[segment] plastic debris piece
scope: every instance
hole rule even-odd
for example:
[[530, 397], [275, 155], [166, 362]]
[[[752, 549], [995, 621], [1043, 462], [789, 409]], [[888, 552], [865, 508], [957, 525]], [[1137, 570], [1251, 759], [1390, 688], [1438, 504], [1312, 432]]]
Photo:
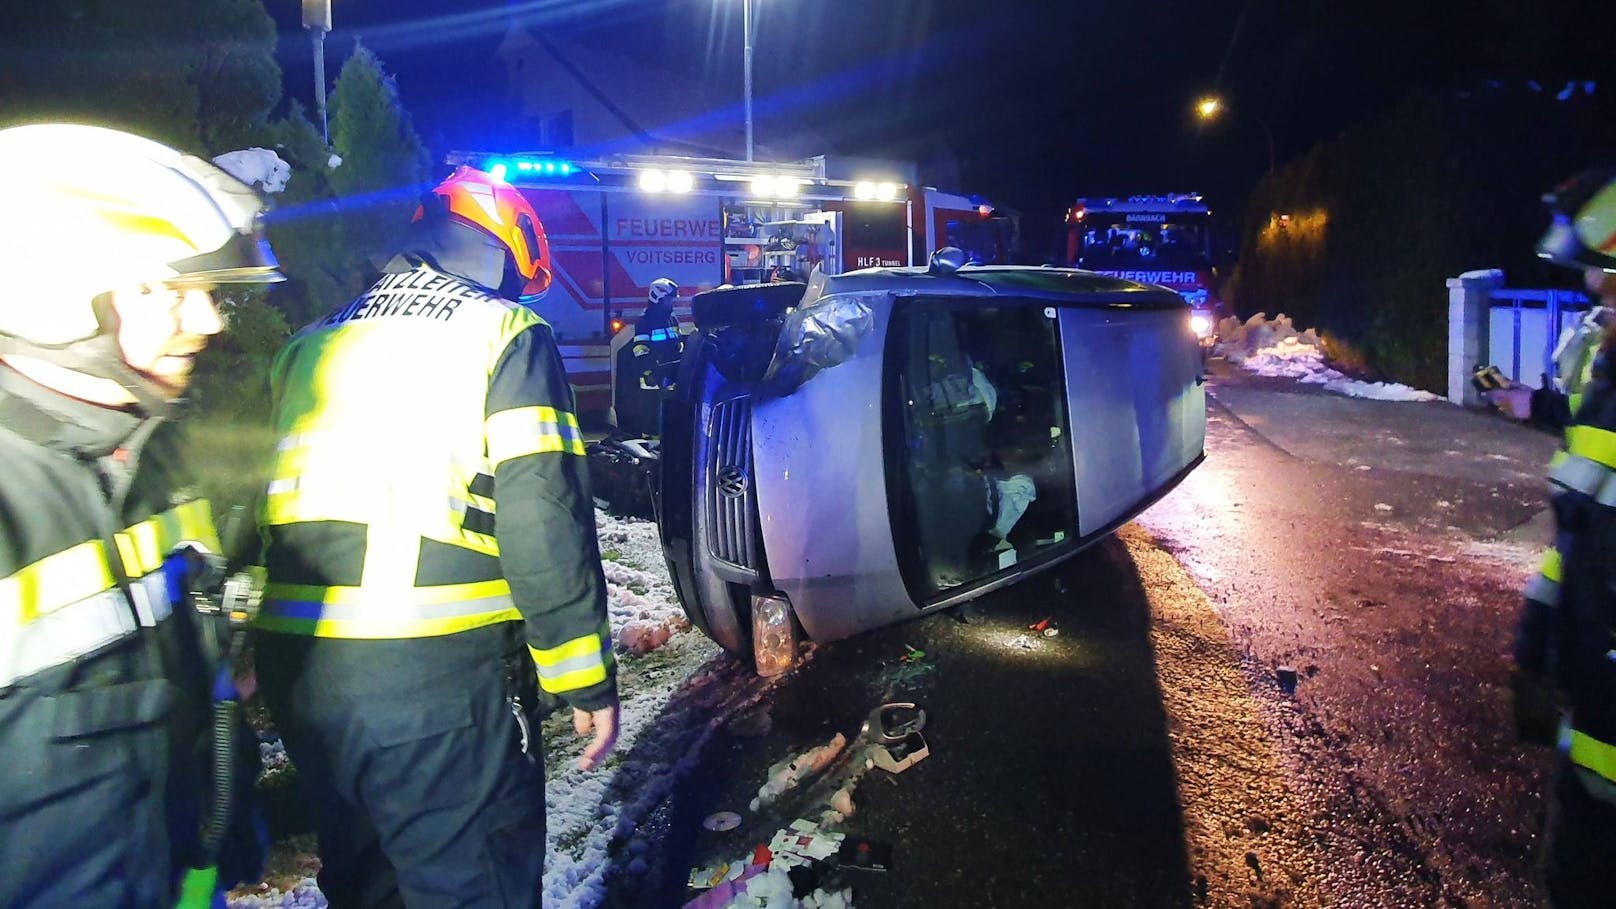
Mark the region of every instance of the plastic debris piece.
[[746, 882], [764, 872], [767, 866], [753, 865], [743, 871], [736, 879], [723, 881], [684, 905], [684, 909], [720, 909], [729, 905], [734, 898], [746, 892]]
[[1296, 689], [1298, 677], [1297, 672], [1293, 667], [1286, 665], [1276, 667], [1276, 678], [1281, 688], [1288, 694], [1294, 694]]
[[1025, 650], [1031, 650], [1033, 647], [1033, 640], [1026, 635], [1019, 635], [1008, 642], [1008, 644], [1011, 648]]
[[889, 871], [892, 866], [892, 848], [890, 844], [879, 843], [859, 838], [846, 838], [837, 854], [840, 867], [850, 869], [876, 871]]
[[1058, 626], [1054, 625], [1050, 625], [1042, 630], [1043, 637], [1050, 638], [1057, 637], [1060, 632]]
[[926, 655], [924, 651], [915, 648], [910, 645], [905, 644], [906, 653], [900, 657], [900, 661], [905, 662], [916, 662], [924, 659]]
[[703, 868], [694, 869], [690, 872], [687, 882], [692, 889], [707, 890], [717, 886], [728, 879], [731, 869], [731, 863], [726, 862]]
[[738, 813], [730, 811], [720, 811], [707, 816], [703, 822], [703, 827], [710, 831], [720, 832], [732, 830], [739, 826], [742, 820]]
[[767, 845], [760, 843], [754, 847], [751, 862], [752, 865], [768, 865], [772, 860], [772, 854]]
[[845, 834], [822, 831], [817, 824], [805, 819], [798, 819], [789, 827], [778, 831], [767, 847], [773, 856], [768, 866], [773, 870], [783, 871], [815, 861], [823, 860], [837, 853]]
[[1051, 626], [1053, 621], [1052, 617], [1045, 617], [1045, 618], [1028, 626], [1029, 630], [1043, 632]]
[[755, 812], [763, 806], [771, 803], [783, 793], [797, 787], [804, 778], [819, 772], [829, 765], [840, 755], [847, 745], [846, 737], [838, 732], [828, 743], [810, 750], [789, 761], [778, 763], [771, 768], [769, 779], [760, 789], [749, 807]]
[[923, 737], [916, 731], [905, 736], [900, 742], [875, 745], [872, 749], [872, 759], [875, 766], [894, 774], [899, 774], [929, 756], [929, 748]]

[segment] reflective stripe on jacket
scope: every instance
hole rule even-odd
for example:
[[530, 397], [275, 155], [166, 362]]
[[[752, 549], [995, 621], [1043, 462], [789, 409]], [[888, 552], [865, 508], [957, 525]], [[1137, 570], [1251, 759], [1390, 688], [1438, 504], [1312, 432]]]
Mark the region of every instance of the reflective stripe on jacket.
[[[173, 667], [142, 661], [124, 662], [112, 674], [98, 674], [93, 684], [74, 676], [73, 667], [97, 659], [164, 623], [172, 602], [161, 566], [176, 545], [190, 540], [213, 552], [220, 548], [208, 504], [196, 496], [180, 458], [177, 430], [161, 421], [147, 420], [63, 397], [0, 367], [0, 539], [0, 689], [23, 685], [46, 695], [67, 684], [81, 688], [162, 677]], [[71, 447], [64, 439], [78, 439], [90, 449]]]
[[[387, 274], [363, 296], [296, 335], [278, 357], [272, 376], [278, 446], [259, 521], [266, 534], [269, 581], [258, 623], [263, 630], [345, 639], [420, 638], [451, 634], [507, 621], [526, 621], [527, 638], [547, 689], [591, 710], [611, 699], [613, 664], [583, 442], [572, 395], [549, 326], [533, 312], [422, 264]], [[546, 676], [546, 655], [558, 653], [566, 671]]]

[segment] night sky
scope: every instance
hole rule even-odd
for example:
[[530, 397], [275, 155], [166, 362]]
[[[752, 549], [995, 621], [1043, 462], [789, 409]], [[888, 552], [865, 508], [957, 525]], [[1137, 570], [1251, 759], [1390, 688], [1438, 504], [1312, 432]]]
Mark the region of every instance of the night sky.
[[[1281, 163], [1417, 89], [1471, 90], [1489, 80], [1522, 85], [1531, 78], [1553, 91], [1570, 78], [1600, 80], [1599, 92], [1616, 92], [1616, 4], [1605, 0], [1400, 0], [756, 0], [755, 117], [758, 140], [766, 143], [771, 124], [801, 118], [832, 143], [831, 152], [927, 161], [944, 150], [958, 161], [960, 185], [940, 188], [975, 192], [1024, 213], [1024, 231], [1035, 255], [1074, 196], [1201, 190], [1213, 205], [1234, 209], [1269, 165], [1263, 124], [1270, 126]], [[528, 0], [333, 0], [335, 29], [326, 46], [330, 79], [358, 35], [392, 71], [423, 135], [439, 150], [496, 141], [505, 83], [491, 52], [514, 14], [563, 45], [571, 41], [626, 51], [683, 77], [732, 88], [741, 118], [741, 0]], [[311, 56], [295, 0], [267, 0], [282, 27], [281, 60], [291, 95], [312, 97]], [[1222, 92], [1234, 109], [1222, 122], [1200, 126], [1192, 115], [1193, 100], [1208, 89]]]

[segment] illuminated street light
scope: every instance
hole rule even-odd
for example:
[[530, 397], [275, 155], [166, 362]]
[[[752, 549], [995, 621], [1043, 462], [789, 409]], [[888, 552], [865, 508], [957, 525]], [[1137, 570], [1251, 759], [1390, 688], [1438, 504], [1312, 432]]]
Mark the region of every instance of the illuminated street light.
[[[1197, 116], [1204, 121], [1211, 121], [1216, 119], [1225, 111], [1229, 109], [1223, 99], [1214, 95], [1207, 95], [1198, 100], [1196, 107]], [[1241, 109], [1240, 112], [1245, 113], [1261, 127], [1267, 140], [1269, 164], [1268, 172], [1272, 175], [1276, 166], [1275, 144], [1272, 130], [1264, 120], [1251, 112]]]

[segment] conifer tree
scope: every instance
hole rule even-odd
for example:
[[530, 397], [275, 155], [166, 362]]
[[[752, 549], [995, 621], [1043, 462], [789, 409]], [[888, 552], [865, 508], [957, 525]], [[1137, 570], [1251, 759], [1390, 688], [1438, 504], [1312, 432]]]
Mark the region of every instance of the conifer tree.
[[376, 55], [356, 41], [355, 50], [343, 66], [331, 99], [331, 134], [334, 150], [342, 157], [342, 165], [331, 173], [331, 184], [342, 201], [345, 247], [362, 262], [392, 251], [403, 236], [429, 173], [429, 156], [399, 98], [394, 81], [385, 71]]

